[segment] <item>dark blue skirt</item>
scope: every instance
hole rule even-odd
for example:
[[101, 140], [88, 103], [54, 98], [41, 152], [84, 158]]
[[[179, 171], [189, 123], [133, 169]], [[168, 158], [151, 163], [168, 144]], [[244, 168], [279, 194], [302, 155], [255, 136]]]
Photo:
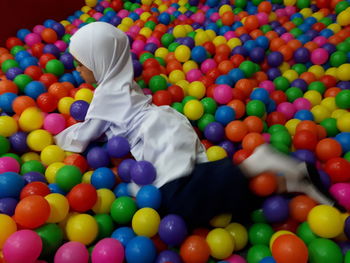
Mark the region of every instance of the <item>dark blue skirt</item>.
[[204, 163], [196, 165], [192, 173], [188, 176], [180, 178], [166, 184], [160, 188], [162, 195], [162, 203], [161, 214], [177, 214], [183, 217], [190, 227], [194, 227], [207, 226], [210, 220], [215, 216], [222, 213], [232, 213], [234, 220], [245, 224], [249, 220], [251, 211], [259, 207], [261, 201], [257, 197], [252, 195], [248, 188], [248, 181], [237, 165], [236, 167], [230, 159], [226, 158], [218, 161]]

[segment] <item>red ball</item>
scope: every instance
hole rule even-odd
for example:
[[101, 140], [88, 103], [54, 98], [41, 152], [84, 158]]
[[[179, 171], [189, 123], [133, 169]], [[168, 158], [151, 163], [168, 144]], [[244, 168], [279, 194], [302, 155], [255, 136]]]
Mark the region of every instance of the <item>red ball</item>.
[[38, 57], [36, 58], [40, 58], [43, 54], [43, 50], [45, 46], [43, 43], [38, 43], [34, 44], [31, 48], [31, 49], [33, 56]]
[[232, 90], [233, 95], [233, 99], [239, 100], [243, 102], [247, 97], [245, 93], [242, 89], [234, 88]]
[[143, 80], [147, 83], [149, 83], [150, 80], [153, 76], [158, 75], [159, 75], [160, 71], [159, 69], [155, 68], [148, 68], [144, 70], [143, 69], [142, 76]]
[[215, 81], [210, 77], [208, 76], [203, 75], [205, 76], [200, 76], [202, 77], [198, 80], [200, 81], [206, 86], [204, 87], [209, 87], [209, 86], [214, 84]]
[[73, 165], [79, 168], [82, 173], [83, 173], [88, 170], [88, 165], [87, 161], [82, 155], [78, 154], [74, 153], [76, 154], [72, 154], [66, 157], [63, 162], [67, 165]]
[[42, 68], [46, 68], [45, 67], [48, 61], [55, 59], [57, 58], [52, 54], [48, 53], [47, 54], [43, 54], [40, 58], [39, 60], [39, 64]]
[[286, 102], [287, 101], [287, 97], [285, 93], [283, 91], [279, 90], [275, 91], [274, 91], [270, 94], [270, 98], [275, 101], [275, 102], [277, 105], [283, 102]]
[[216, 85], [214, 84], [210, 86], [209, 86], [206, 91], [206, 97], [208, 97], [213, 98], [214, 94], [214, 92]]
[[43, 196], [43, 197], [47, 195], [51, 192], [49, 188], [46, 183], [40, 182], [32, 182], [28, 184], [22, 189], [22, 190], [20, 194], [20, 199], [22, 199], [28, 196], [35, 195]]
[[238, 150], [233, 156], [233, 162], [237, 165], [244, 161], [245, 159], [249, 157], [252, 153], [251, 151], [244, 149], [240, 149], [242, 150]]
[[276, 262], [283, 263], [308, 263], [308, 249], [304, 242], [300, 238], [295, 235], [289, 234], [279, 236], [273, 243], [272, 246], [272, 255]]
[[95, 204], [97, 200], [97, 191], [91, 184], [81, 183], [72, 188], [70, 192], [68, 193], [67, 198], [69, 203], [72, 210], [78, 212], [85, 212], [91, 209]]
[[285, 221], [285, 222], [277, 224], [273, 224], [273, 226], [272, 226], [275, 232], [279, 231], [284, 230], [289, 231], [295, 233], [296, 233], [297, 229], [299, 225], [299, 223], [291, 218], [290, 218]]
[[236, 55], [233, 55], [230, 59], [232, 62], [234, 66], [235, 67], [237, 68], [244, 60], [245, 62], [245, 58], [242, 55], [238, 54], [234, 54]]
[[79, 85], [78, 89], [87, 88], [85, 89], [95, 90], [95, 89], [91, 84], [85, 83], [83, 83]]
[[322, 161], [326, 161], [332, 158], [336, 157], [340, 157], [342, 154], [342, 148], [339, 142], [334, 139], [330, 138], [326, 138], [319, 141], [316, 147], [316, 156]]
[[284, 125], [286, 123], [287, 119], [285, 115], [283, 113], [275, 111], [269, 114], [268, 115], [266, 121], [269, 127], [270, 126], [275, 125], [275, 124], [279, 124]]
[[209, 148], [214, 145], [208, 140], [204, 139], [202, 140], [201, 141], [201, 142], [207, 150]]
[[182, 101], [184, 97], [184, 93], [183, 89], [180, 86], [174, 85], [168, 87], [168, 91], [170, 92], [172, 99], [173, 102], [180, 102]]
[[143, 66], [143, 69], [152, 68], [159, 68], [160, 66], [159, 61], [153, 58], [150, 58], [148, 59], [145, 61], [144, 62], [142, 66]]
[[40, 109], [45, 112], [51, 112], [55, 111], [57, 107], [58, 101], [57, 97], [47, 92], [39, 95], [36, 101]]
[[208, 52], [212, 55], [214, 55], [216, 50], [216, 49], [215, 45], [211, 42], [205, 42], [203, 45], [203, 46], [206, 50]]
[[182, 259], [185, 263], [205, 263], [209, 259], [210, 253], [210, 249], [206, 241], [203, 237], [192, 235], [187, 238], [182, 244], [180, 248], [180, 255]]
[[172, 94], [167, 90], [160, 90], [155, 92], [152, 98], [154, 104], [158, 106], [167, 105], [171, 105], [172, 103]]
[[336, 158], [332, 158], [327, 161], [325, 166], [325, 170], [328, 174], [330, 176], [331, 180], [334, 183], [347, 182], [350, 180], [350, 161], [349, 163], [346, 159], [339, 157], [334, 157]]
[[303, 130], [296, 132], [296, 133], [293, 138], [293, 144], [296, 149], [305, 149], [313, 151], [317, 145], [318, 139], [317, 135], [312, 132], [308, 130]]
[[209, 70], [206, 75], [215, 80], [221, 75], [220, 71], [216, 68], [212, 68], [214, 69]]
[[15, 46], [22, 46], [23, 44], [23, 43], [19, 38], [15, 37], [11, 37], [7, 39], [6, 42], [6, 46], [9, 50]]
[[47, 88], [52, 84], [56, 82], [58, 82], [58, 78], [53, 74], [49, 73], [46, 73], [42, 75], [39, 79], [39, 81], [43, 83]]
[[324, 85], [328, 88], [334, 87], [335, 86], [337, 82], [336, 78], [330, 75], [325, 75], [321, 77], [320, 80], [320, 81], [324, 83]]
[[317, 7], [321, 9], [322, 8], [329, 8], [330, 6], [330, 1], [328, 0], [316, 0], [316, 3]]
[[34, 80], [39, 80], [40, 78], [43, 74], [44, 73], [41, 67], [33, 65], [28, 67], [27, 67], [24, 72], [24, 74], [28, 75], [29, 76]]
[[110, 7], [114, 9], [116, 11], [118, 11], [122, 9], [123, 7], [123, 1], [119, 0], [115, 0], [111, 2]]

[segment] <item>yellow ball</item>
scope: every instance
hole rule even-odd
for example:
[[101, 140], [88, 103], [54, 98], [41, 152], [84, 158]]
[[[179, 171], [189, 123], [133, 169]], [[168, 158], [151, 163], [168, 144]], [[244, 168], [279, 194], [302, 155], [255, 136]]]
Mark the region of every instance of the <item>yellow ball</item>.
[[328, 69], [327, 69], [325, 73], [325, 75], [329, 75], [335, 77], [338, 81], [337, 73], [337, 69], [336, 67], [332, 67]]
[[126, 17], [122, 19], [121, 24], [125, 25], [129, 27], [132, 25], [133, 25], [134, 22], [133, 19], [130, 18], [130, 17]]
[[114, 194], [111, 190], [104, 188], [97, 190], [97, 200], [95, 204], [92, 209], [96, 214], [109, 213], [110, 211], [111, 206], [113, 202], [116, 198]]
[[317, 123], [319, 123], [321, 122], [325, 119], [330, 117], [331, 116], [331, 112], [325, 106], [319, 105], [315, 105], [311, 110], [312, 113], [314, 117], [314, 121]]
[[226, 12], [232, 12], [232, 9], [230, 5], [224, 4], [226, 5], [222, 5], [219, 9], [219, 15], [221, 16]]
[[317, 19], [317, 21], [318, 21], [322, 19], [323, 17], [324, 19], [324, 15], [320, 12], [317, 12], [315, 13], [311, 16]]
[[71, 97], [64, 97], [60, 99], [58, 103], [58, 111], [63, 114], [68, 114], [70, 113], [70, 109], [71, 105], [74, 101], [75, 100]]
[[173, 35], [175, 38], [186, 37], [187, 33], [186, 28], [182, 25], [178, 25], [174, 27], [173, 31]]
[[341, 26], [346, 26], [350, 24], [350, 12], [349, 12], [345, 10], [341, 12], [340, 12], [337, 17], [337, 23]]
[[210, 40], [211, 41], [212, 41], [216, 38], [216, 34], [214, 30], [212, 30], [208, 29], [210, 30], [205, 30], [205, 32], [208, 36]]
[[191, 70], [194, 69], [198, 69], [198, 65], [195, 61], [191, 60], [188, 61], [183, 64], [183, 71], [186, 73]]
[[187, 80], [181, 80], [177, 82], [176, 81], [175, 85], [180, 86], [182, 89], [184, 93], [184, 96], [187, 96], [188, 95], [188, 91], [189, 83]]
[[323, 76], [324, 76], [325, 71], [323, 67], [319, 65], [314, 65], [312, 66], [307, 70], [312, 73], [317, 77], [315, 78], [319, 78], [317, 79], [321, 78]]
[[181, 80], [185, 80], [185, 75], [183, 71], [179, 70], [173, 70], [169, 75], [169, 79], [170, 83], [174, 84], [180, 81]]
[[230, 233], [226, 230], [221, 228], [217, 228], [212, 230], [207, 234], [206, 240], [210, 248], [211, 254], [211, 256], [217, 259], [224, 259], [228, 257], [233, 254], [234, 248], [234, 240]]
[[212, 146], [210, 147], [209, 147], [206, 153], [209, 161], [216, 161], [227, 157], [227, 153], [222, 147], [218, 146]]
[[42, 127], [44, 120], [44, 116], [43, 114], [38, 108], [34, 107], [30, 107], [23, 111], [19, 119], [19, 127], [24, 131], [29, 132], [34, 130], [39, 129]]
[[85, 183], [90, 184], [91, 182], [91, 177], [93, 173], [93, 171], [87, 171], [89, 172], [85, 172], [82, 178], [82, 183]]
[[143, 21], [147, 21], [148, 18], [152, 16], [151, 15], [149, 12], [145, 12], [140, 15], [140, 19]]
[[247, 245], [248, 241], [248, 233], [245, 227], [242, 225], [238, 223], [231, 223], [225, 228], [231, 235], [233, 237], [235, 245], [235, 251], [238, 251], [242, 249]]
[[35, 151], [41, 151], [46, 147], [52, 144], [53, 144], [53, 138], [51, 134], [48, 131], [41, 129], [30, 132], [29, 135], [27, 137], [27, 143], [30, 149], [34, 150]]
[[84, 22], [86, 22], [87, 19], [90, 18], [90, 15], [86, 14], [83, 14], [78, 18]]
[[53, 163], [60, 162], [62, 162], [65, 158], [65, 153], [59, 146], [55, 145], [49, 145], [42, 150], [40, 157], [43, 164], [47, 166]]
[[85, 214], [79, 214], [74, 216], [69, 219], [66, 226], [66, 230], [67, 236], [70, 241], [76, 241], [81, 243], [85, 245], [89, 245], [90, 244], [94, 241], [97, 236], [98, 232], [98, 226], [96, 221], [91, 215]]
[[344, 114], [348, 113], [348, 111], [343, 109], [338, 109], [334, 111], [333, 111], [331, 115], [332, 118], [338, 119]]
[[191, 55], [191, 51], [190, 48], [185, 45], [179, 45], [175, 50], [174, 54], [176, 59], [180, 62], [185, 62], [189, 60]]
[[349, 81], [350, 79], [350, 73], [349, 75], [350, 69], [350, 64], [342, 64], [342, 65], [338, 67], [337, 72], [337, 78], [342, 81]]
[[210, 224], [212, 227], [219, 228], [219, 227], [224, 228], [230, 223], [232, 218], [232, 214], [228, 213], [224, 213], [216, 216], [210, 220]]
[[91, 102], [93, 97], [93, 92], [89, 89], [85, 88], [81, 88], [83, 89], [78, 90], [75, 95], [75, 97], [74, 95], [75, 100], [81, 100], [85, 101], [89, 103]]
[[66, 20], [63, 20], [59, 22], [65, 27], [70, 24], [70, 22]]
[[350, 132], [350, 113], [346, 113], [342, 115], [337, 119], [337, 128], [342, 132]]
[[184, 106], [184, 113], [187, 118], [191, 120], [197, 120], [201, 118], [204, 112], [204, 108], [201, 102], [197, 100], [189, 100]]
[[286, 122], [285, 126], [290, 134], [290, 135], [294, 136], [295, 134], [297, 125], [302, 121], [298, 119], [291, 119]]
[[342, 233], [344, 225], [344, 221], [339, 211], [335, 208], [331, 206], [325, 205], [319, 205], [313, 208], [312, 208], [307, 217], [307, 221], [312, 231], [317, 235], [324, 238], [333, 238], [337, 236]]
[[195, 43], [197, 46], [200, 45], [204, 44], [206, 42], [210, 41], [210, 37], [206, 34], [208, 33], [202, 32], [197, 32], [197, 34], [195, 36]]
[[192, 26], [191, 26], [187, 24], [185, 25], [184, 25], [186, 32], [189, 33], [193, 31], [193, 30]]
[[311, 105], [314, 106], [319, 105], [322, 100], [322, 96], [319, 92], [314, 90], [310, 90], [310, 91], [305, 92], [303, 97], [310, 101]]
[[241, 46], [242, 44], [241, 40], [238, 38], [231, 38], [227, 43], [228, 46], [232, 49], [233, 49], [238, 46]]
[[153, 2], [153, 0], [141, 0], [141, 3], [145, 5], [149, 5], [148, 6], [152, 4]]
[[56, 177], [57, 171], [65, 165], [63, 162], [54, 162], [49, 165], [45, 171], [45, 177], [48, 182], [49, 183], [51, 184], [56, 182]]
[[327, 97], [322, 100], [320, 105], [324, 106], [325, 107], [331, 112], [335, 111], [337, 108], [338, 110], [338, 108], [335, 101], [335, 97]]
[[198, 99], [200, 99], [204, 97], [206, 92], [206, 88], [204, 84], [200, 81], [195, 81], [191, 83], [190, 83], [188, 87], [188, 94], [197, 98]]
[[92, 9], [91, 7], [87, 6], [83, 6], [81, 9], [82, 12], [87, 13]]
[[294, 6], [296, 4], [296, 0], [284, 0], [284, 5], [287, 6]]
[[[183, 15], [188, 9], [186, 7], [182, 6], [181, 5], [178, 9], [178, 11], [182, 13]], [[165, 10], [164, 9], [164, 11], [165, 11]]]
[[277, 18], [277, 17], [276, 13], [272, 12], [271, 12], [268, 17], [269, 18], [269, 22], [275, 21]]
[[300, 10], [300, 14], [302, 14], [304, 18], [306, 18], [312, 15], [313, 13], [313, 11], [309, 8], [302, 8], [304, 9]]
[[[282, 75], [284, 76], [284, 73], [290, 69], [290, 65], [286, 62], [283, 62], [279, 67], [280, 71], [283, 73]], [[287, 76], [289, 76], [288, 73]]]
[[15, 221], [9, 216], [5, 214], [0, 214], [0, 230], [1, 228], [0, 235], [0, 250], [2, 249], [4, 244], [8, 238], [10, 236], [17, 231], [17, 226]]
[[85, 0], [85, 4], [90, 7], [92, 7], [96, 6], [96, 5], [98, 1], [99, 0]]
[[274, 242], [278, 237], [282, 235], [289, 234], [295, 235], [295, 234], [289, 231], [285, 230], [281, 230], [276, 232], [271, 236], [271, 238], [269, 244], [270, 249], [272, 249], [272, 246]]
[[142, 28], [139, 32], [139, 34], [145, 36], [147, 38], [149, 38], [152, 34], [152, 30], [149, 28], [146, 27]]
[[333, 23], [335, 24], [330, 24], [327, 28], [331, 30], [335, 33], [337, 33], [341, 30], [341, 26], [338, 24], [337, 24]]
[[28, 152], [26, 153], [21, 156], [21, 160], [24, 162], [30, 161], [33, 160], [40, 161], [40, 155], [38, 153], [32, 152]]
[[7, 116], [0, 116], [0, 135], [6, 137], [8, 137], [17, 132], [18, 127], [17, 124], [16, 120], [11, 117]]
[[292, 82], [299, 77], [298, 73], [294, 70], [289, 69], [287, 70], [283, 73], [283, 77], [287, 78], [290, 81], [288, 82]]
[[134, 231], [137, 235], [149, 237], [152, 237], [157, 234], [159, 225], [160, 223], [160, 217], [157, 211], [152, 208], [149, 208], [145, 207], [147, 208], [142, 208], [137, 211], [134, 215], [132, 219], [132, 227]]
[[218, 46], [222, 44], [226, 44], [227, 42], [226, 38], [223, 36], [217, 36], [213, 39], [212, 43], [216, 46]]
[[124, 32], [127, 32], [129, 30], [129, 26], [123, 24], [119, 24], [117, 27], [118, 29]]
[[168, 49], [164, 48], [165, 47], [162, 47], [158, 48], [155, 52], [155, 57], [159, 57], [163, 59], [165, 59], [165, 58], [169, 52]]
[[67, 199], [64, 195], [56, 193], [52, 193], [47, 195], [44, 197], [46, 199], [50, 206], [50, 215], [47, 221], [49, 223], [58, 223], [64, 220], [68, 214], [69, 210], [69, 203]]

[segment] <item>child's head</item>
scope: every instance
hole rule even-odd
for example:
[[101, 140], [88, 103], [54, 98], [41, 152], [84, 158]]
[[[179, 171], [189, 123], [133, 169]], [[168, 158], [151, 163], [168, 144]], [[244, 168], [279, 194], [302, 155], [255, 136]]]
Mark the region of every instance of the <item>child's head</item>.
[[127, 63], [126, 63], [130, 56], [128, 39], [126, 34], [116, 28], [110, 24], [102, 22], [95, 22], [87, 25], [78, 30], [72, 37], [69, 48], [70, 52], [78, 62], [77, 72], [78, 70], [82, 77], [86, 82], [91, 83], [95, 82], [100, 83], [113, 77], [118, 74]]

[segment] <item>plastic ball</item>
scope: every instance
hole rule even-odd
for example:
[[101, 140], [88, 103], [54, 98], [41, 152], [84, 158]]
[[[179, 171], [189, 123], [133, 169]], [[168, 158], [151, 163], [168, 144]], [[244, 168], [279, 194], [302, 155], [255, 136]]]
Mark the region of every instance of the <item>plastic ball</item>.
[[349, 109], [350, 107], [350, 102], [349, 104], [350, 96], [350, 91], [348, 90], [342, 90], [337, 94], [335, 99], [336, 105], [340, 108], [345, 109]]
[[71, 241], [62, 245], [57, 251], [54, 258], [54, 262], [61, 263], [67, 263], [72, 262], [81, 263], [85, 263], [89, 261], [89, 253], [85, 246], [85, 245], [79, 242]]
[[137, 211], [133, 216], [132, 221], [132, 227], [135, 233], [140, 236], [152, 237], [158, 232], [158, 228], [160, 223], [160, 217], [156, 210], [149, 208], [145, 207], [147, 208], [142, 208]]
[[111, 210], [111, 215], [114, 221], [120, 224], [124, 224], [130, 222], [132, 218], [136, 211], [136, 202], [129, 197], [123, 196], [118, 198], [112, 203]]
[[156, 250], [155, 246], [152, 241], [148, 238], [143, 236], [137, 236], [129, 241], [125, 249], [125, 257], [127, 261], [127, 262], [134, 263], [142, 262], [147, 263], [153, 263], [156, 257]]
[[206, 263], [209, 258], [210, 254], [210, 249], [207, 242], [206, 241], [203, 237], [195, 235], [193, 235], [186, 238], [186, 239], [182, 244], [180, 248], [180, 254], [182, 259], [187, 263]]
[[339, 144], [337, 140], [329, 138], [327, 138], [318, 142], [317, 146], [316, 147], [316, 154], [319, 159], [323, 161], [326, 161], [332, 158], [336, 157], [340, 157], [342, 153], [342, 149], [340, 144]]
[[220, 104], [226, 104], [230, 101], [232, 100], [233, 96], [232, 92], [232, 88], [228, 85], [226, 85], [222, 84], [215, 87], [214, 92], [214, 99]]
[[63, 240], [63, 232], [59, 226], [55, 224], [47, 224], [35, 230], [35, 232], [39, 235], [42, 240], [43, 244], [43, 248], [40, 257], [46, 257], [53, 256], [53, 255], [61, 244]]
[[271, 226], [268, 225], [263, 223], [258, 223], [251, 226], [248, 233], [249, 237], [249, 240], [252, 245], [268, 245], [272, 235], [273, 235], [274, 232]]
[[96, 220], [91, 216], [87, 214], [76, 214], [69, 218], [67, 222], [66, 229], [67, 236], [70, 241], [75, 241], [80, 242], [83, 244], [88, 245], [94, 241], [98, 233], [98, 226]]
[[12, 117], [6, 116], [0, 116], [0, 135], [6, 137], [8, 137], [12, 135], [17, 132], [17, 127], [18, 129], [17, 123]]
[[97, 189], [105, 188], [110, 189], [111, 189], [115, 186], [116, 182], [116, 179], [114, 174], [111, 169], [105, 167], [101, 167], [101, 168], [96, 169], [93, 173], [90, 179], [92, 185]]
[[190, 100], [192, 101], [188, 101], [184, 106], [184, 113], [188, 119], [189, 118], [191, 120], [197, 120], [201, 118], [204, 112], [204, 110], [203, 106], [199, 101], [195, 100]]
[[154, 209], [158, 209], [160, 207], [161, 203], [161, 193], [158, 188], [152, 185], [145, 185], [137, 192], [136, 199], [137, 206], [140, 208], [149, 207]]
[[175, 252], [170, 250], [165, 250], [161, 252], [157, 255], [156, 263], [162, 263], [169, 262], [178, 263], [182, 262], [181, 258], [178, 253]]
[[343, 262], [343, 256], [340, 248], [336, 243], [331, 240], [322, 238], [318, 238], [310, 242], [309, 247], [308, 246], [309, 252], [310, 262], [314, 263], [318, 262], [323, 263], [330, 262], [339, 263]]
[[89, 105], [86, 101], [80, 100], [76, 100], [78, 101], [73, 102], [70, 107], [70, 114], [75, 120], [80, 121], [84, 121], [88, 110]]
[[264, 258], [271, 256], [271, 253], [268, 247], [264, 245], [254, 245], [248, 250], [247, 259], [248, 262], [260, 263]]
[[154, 181], [156, 177], [156, 173], [155, 169], [151, 163], [147, 161], [139, 161], [131, 167], [130, 172], [131, 179], [137, 184], [140, 185], [145, 185], [150, 184]]
[[81, 212], [85, 212], [91, 209], [95, 204], [97, 200], [97, 194], [96, 190], [92, 185], [88, 184], [81, 183], [73, 187], [69, 193], [68, 193], [67, 197], [70, 206], [73, 211]]
[[112, 238], [107, 238], [100, 240], [94, 247], [91, 257], [92, 257], [92, 261], [97, 263], [108, 262], [122, 263], [124, 259], [124, 249], [122, 245], [119, 241]]
[[107, 145], [107, 150], [109, 155], [114, 158], [121, 158], [128, 154], [130, 151], [130, 146], [127, 140], [124, 138], [120, 136], [115, 136], [108, 140]]
[[19, 125], [22, 130], [28, 132], [36, 130], [41, 128], [44, 122], [44, 117], [42, 113], [39, 109], [33, 107], [31, 108], [25, 109], [22, 113], [19, 119]]
[[60, 222], [64, 220], [68, 214], [69, 210], [69, 203], [65, 196], [62, 195], [57, 193], [53, 193], [46, 195], [44, 198], [46, 199], [50, 206], [50, 214], [48, 219], [47, 220], [48, 223], [56, 223]]
[[25, 182], [23, 178], [18, 174], [13, 172], [2, 172], [0, 175], [0, 198], [4, 198], [11, 197], [15, 198], [19, 197], [20, 193], [20, 192], [24, 186]]
[[186, 237], [188, 232], [187, 233], [187, 229], [185, 221], [179, 216], [170, 214], [170, 215], [165, 216], [161, 221], [159, 225], [159, 235], [162, 241], [164, 241], [167, 245], [174, 246], [180, 245]]
[[82, 174], [80, 170], [75, 166], [69, 165], [65, 165], [58, 170], [56, 174], [56, 182], [61, 189], [68, 192], [69, 191], [76, 185], [80, 183], [81, 183], [82, 178]]
[[229, 233], [229, 232], [223, 229], [217, 228], [209, 232], [206, 238], [207, 241], [211, 251], [211, 255], [215, 258], [219, 259], [223, 259], [226, 258], [231, 255], [234, 249], [234, 243], [233, 238]]
[[111, 209], [111, 206], [114, 201], [116, 198], [114, 194], [111, 190], [107, 189], [98, 189], [97, 192], [97, 200], [92, 210], [97, 214], [109, 213]]
[[308, 250], [306, 246], [302, 240], [296, 236], [294, 235], [281, 235], [281, 236], [277, 238], [274, 242], [272, 246], [272, 254], [275, 260], [282, 263], [300, 262], [301, 263], [306, 262], [304, 263], [308, 262]]
[[273, 223], [282, 222], [288, 218], [289, 214], [289, 208], [286, 199], [280, 196], [273, 196], [268, 198], [264, 201], [263, 208], [264, 215], [268, 221], [269, 222]]
[[6, 157], [0, 157], [0, 173], [11, 172], [18, 173], [20, 170], [20, 166], [16, 159], [10, 157]]
[[226, 152], [222, 147], [218, 146], [211, 146], [207, 151], [207, 156], [209, 161], [216, 161], [224, 158], [227, 157], [227, 153]]
[[64, 117], [60, 114], [56, 113], [51, 113], [46, 116], [44, 120], [44, 126], [43, 124], [44, 129], [48, 131], [54, 135], [58, 134], [66, 128], [66, 121]]
[[277, 180], [276, 175], [270, 172], [267, 172], [259, 174], [250, 180], [249, 185], [250, 188], [253, 193], [259, 196], [266, 196], [270, 195], [276, 191], [277, 187]]
[[89, 166], [95, 169], [102, 167], [106, 167], [108, 166], [110, 162], [110, 158], [107, 152], [104, 148], [99, 147], [95, 147], [90, 149], [87, 155], [87, 159]]
[[5, 214], [0, 214], [0, 224], [2, 231], [0, 235], [0, 248], [3, 249], [3, 247], [6, 241], [11, 235], [17, 231], [17, 226], [15, 221], [9, 216]]

